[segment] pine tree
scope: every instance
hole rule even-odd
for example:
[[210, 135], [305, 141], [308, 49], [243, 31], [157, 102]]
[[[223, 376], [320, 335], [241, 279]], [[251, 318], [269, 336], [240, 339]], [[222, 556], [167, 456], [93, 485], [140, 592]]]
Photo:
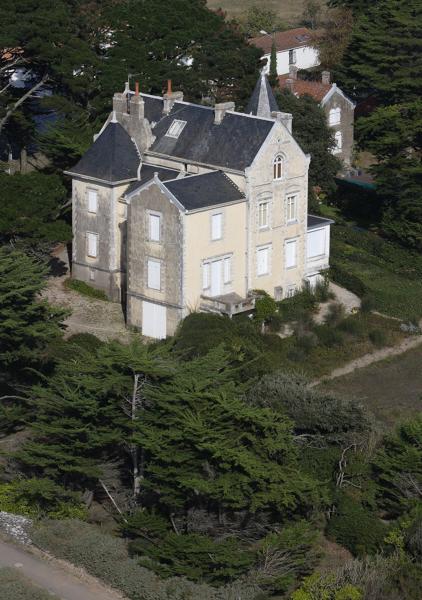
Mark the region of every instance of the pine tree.
[[269, 75], [269, 82], [272, 87], [276, 87], [278, 83], [277, 60], [277, 52], [276, 47], [274, 39], [272, 43], [270, 58]]

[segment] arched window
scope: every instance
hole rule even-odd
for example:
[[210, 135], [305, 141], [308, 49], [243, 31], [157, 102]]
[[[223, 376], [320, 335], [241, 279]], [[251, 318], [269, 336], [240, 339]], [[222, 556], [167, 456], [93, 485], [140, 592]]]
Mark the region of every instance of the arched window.
[[281, 155], [277, 155], [274, 159], [273, 164], [273, 176], [274, 180], [279, 180], [283, 178], [284, 176], [284, 160], [282, 156]]
[[338, 106], [337, 108], [332, 108], [329, 113], [329, 125], [336, 125], [340, 123], [341, 119], [341, 110]]
[[334, 152], [341, 152], [342, 148], [342, 133], [341, 131], [337, 131], [335, 134], [334, 138], [335, 140], [335, 145]]

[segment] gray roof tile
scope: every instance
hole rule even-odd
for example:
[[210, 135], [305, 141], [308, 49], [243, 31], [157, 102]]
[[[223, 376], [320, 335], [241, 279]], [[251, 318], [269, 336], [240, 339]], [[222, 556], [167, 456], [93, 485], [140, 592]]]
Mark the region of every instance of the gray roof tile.
[[267, 118], [271, 118], [271, 113], [274, 111], [280, 111], [272, 89], [266, 75], [262, 74], [258, 80], [251, 97], [245, 110], [245, 113]]
[[233, 182], [221, 171], [217, 171], [209, 173], [184, 177], [185, 178], [165, 182], [164, 185], [182, 205], [186, 210], [193, 210], [210, 207], [236, 201], [244, 200], [245, 196]]
[[130, 184], [125, 193], [125, 196], [133, 192], [138, 188], [142, 186], [153, 178], [155, 173], [157, 173], [160, 180], [163, 181], [174, 179], [178, 176], [180, 172], [176, 170], [162, 167], [154, 165], [143, 164], [141, 168], [140, 175], [140, 179], [135, 181]]

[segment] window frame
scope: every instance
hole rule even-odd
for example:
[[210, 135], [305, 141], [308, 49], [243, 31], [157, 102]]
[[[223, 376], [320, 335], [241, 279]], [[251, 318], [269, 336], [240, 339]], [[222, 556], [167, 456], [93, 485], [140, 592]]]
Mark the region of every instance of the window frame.
[[[148, 219], [147, 226], [148, 240], [155, 243], [162, 243], [162, 214], [158, 212], [147, 210]], [[158, 239], [152, 238], [152, 218], [158, 219]]]
[[[173, 119], [173, 120], [164, 136], [165, 137], [169, 137], [173, 139], [178, 139], [183, 131], [187, 123], [188, 122], [183, 120], [177, 119]], [[176, 127], [176, 131], [172, 134], [172, 130], [175, 126]]]
[[[270, 199], [263, 199], [258, 201], [257, 207], [258, 227], [259, 230], [264, 230], [269, 229], [270, 225]], [[265, 214], [266, 218], [265, 220], [265, 224], [261, 224], [261, 215]], [[263, 207], [265, 207], [265, 213], [260, 212]]]
[[[259, 277], [267, 276], [271, 275], [271, 244], [267, 244], [256, 247], [256, 276]], [[266, 264], [267, 270], [263, 272], [259, 272], [259, 253], [265, 251], [267, 252], [267, 259]]]
[[[162, 261], [159, 259], [152, 257], [147, 257], [147, 283], [147, 288], [150, 289], [157, 291], [161, 291], [162, 289]], [[154, 264], [158, 265], [158, 269], [159, 277], [158, 287], [156, 287], [152, 285], [149, 284], [151, 283], [150, 276], [150, 264]]]
[[[87, 257], [94, 259], [98, 259], [99, 251], [99, 234], [94, 232], [86, 232], [86, 253]], [[95, 254], [90, 254], [90, 239], [95, 239]], [[93, 236], [92, 238], [89, 236]]]
[[339, 131], [336, 131], [334, 135], [335, 145], [333, 149], [333, 153], [336, 154], [341, 153], [343, 148], [343, 140], [342, 131], [338, 130]]
[[[284, 243], [284, 266], [285, 270], [290, 270], [292, 269], [297, 268], [298, 264], [297, 249], [297, 244], [298, 238], [296, 237], [294, 238], [286, 239]], [[287, 247], [292, 244], [294, 244], [295, 250], [295, 260], [294, 264], [287, 266]]]
[[[210, 230], [211, 228], [210, 237], [211, 241], [219, 241], [223, 239], [223, 211], [217, 211], [219, 212], [214, 212], [211, 214], [210, 223]], [[218, 237], [214, 237], [214, 220], [216, 217], [220, 217], [219, 235]]]
[[[297, 215], [298, 203], [298, 192], [291, 192], [286, 194], [285, 204], [286, 216], [286, 221], [287, 225], [295, 223], [298, 221]], [[294, 199], [293, 208], [293, 215], [290, 219], [289, 217], [290, 207], [290, 203], [289, 203], [291, 199]]]
[[295, 65], [297, 62], [297, 56], [296, 49], [292, 48], [294, 49], [289, 49], [289, 65]]
[[[98, 212], [98, 191], [97, 189], [88, 187], [86, 190], [87, 198], [87, 211], [91, 214], [97, 214]], [[95, 210], [91, 210], [91, 194], [95, 194]]]
[[284, 179], [285, 177], [285, 157], [281, 154], [279, 153], [274, 157], [273, 162], [273, 180], [276, 181], [280, 181]]

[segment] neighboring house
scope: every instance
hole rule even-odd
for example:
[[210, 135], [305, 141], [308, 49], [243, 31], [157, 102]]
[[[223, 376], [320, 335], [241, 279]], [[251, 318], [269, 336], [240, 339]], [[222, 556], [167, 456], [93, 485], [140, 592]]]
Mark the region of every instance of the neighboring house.
[[[158, 339], [173, 334], [179, 321], [191, 311], [199, 310], [231, 315], [254, 308], [254, 290], [264, 290], [279, 299], [292, 296], [306, 282], [313, 286], [329, 263], [329, 233], [331, 221], [307, 215], [309, 156], [305, 155], [291, 134], [292, 115], [273, 111], [269, 118], [236, 112], [233, 103], [216, 104], [213, 108], [183, 102], [183, 94], [169, 90], [163, 97], [135, 93], [126, 88], [125, 92], [113, 95], [113, 110], [92, 146], [69, 173], [73, 179], [73, 255], [72, 276], [105, 291], [112, 300], [125, 304], [128, 325], [141, 328], [144, 335]], [[266, 100], [255, 96], [250, 101], [266, 113], [276, 105], [271, 90], [261, 80], [256, 88], [265, 89]]]
[[291, 66], [289, 75], [279, 77], [280, 88], [288, 88], [294, 95], [299, 96], [308, 95], [312, 97], [319, 103], [326, 113], [328, 125], [332, 128], [334, 134], [335, 146], [332, 152], [341, 159], [347, 169], [351, 166], [354, 140], [354, 113], [355, 105], [342, 91], [335, 83], [331, 83], [330, 78], [330, 72], [326, 71], [322, 71], [321, 81], [302, 80], [297, 78], [297, 69]]
[[277, 54], [277, 74], [281, 75], [289, 73], [290, 66], [295, 66], [299, 69], [308, 69], [319, 65], [319, 57], [317, 49], [311, 45], [312, 37], [312, 32], [308, 29], [303, 27], [295, 29], [267, 34], [250, 39], [249, 43], [263, 50], [264, 54], [262, 58], [267, 60], [263, 70], [265, 74], [269, 74], [271, 50], [274, 41]]

